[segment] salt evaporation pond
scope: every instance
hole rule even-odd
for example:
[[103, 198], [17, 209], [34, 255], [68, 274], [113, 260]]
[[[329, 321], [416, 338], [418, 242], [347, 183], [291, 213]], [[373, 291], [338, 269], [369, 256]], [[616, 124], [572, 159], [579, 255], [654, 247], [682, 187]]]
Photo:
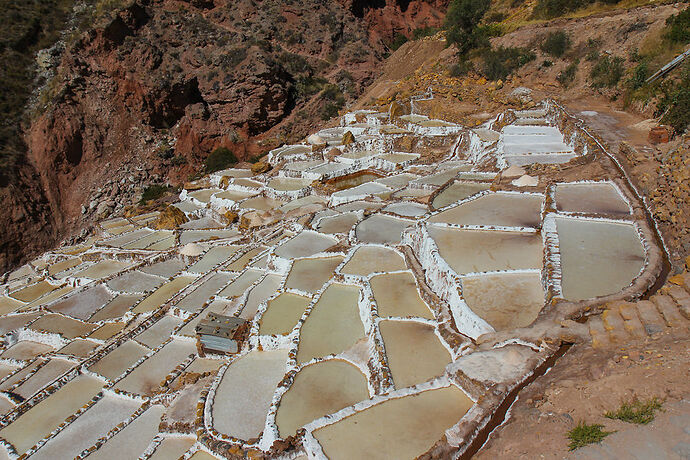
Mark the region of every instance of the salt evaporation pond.
[[417, 290], [417, 286], [414, 277], [411, 272], [400, 272], [387, 274], [377, 275], [371, 278], [370, 282], [374, 297], [376, 301], [378, 315], [382, 317], [405, 317], [409, 316], [433, 319], [433, 315], [426, 303], [422, 300]]
[[387, 400], [326, 427], [315, 430], [314, 435], [321, 445], [325, 454], [331, 460], [360, 458], [375, 459], [390, 459], [415, 458], [425, 452], [443, 436], [446, 430], [458, 422], [474, 403], [463, 391], [451, 385], [450, 387], [425, 391], [418, 394]]
[[607, 295], [617, 292], [628, 286], [644, 267], [645, 259], [645, 252], [635, 228], [632, 224], [627, 223], [566, 218], [556, 218], [561, 262], [563, 296], [569, 300], [578, 300]]
[[335, 256], [331, 257], [304, 259], [299, 259], [294, 262], [292, 266], [286, 281], [285, 287], [309, 293], [313, 293], [319, 290], [331, 277], [336, 268], [343, 260], [343, 256]]
[[612, 183], [576, 183], [574, 184], [558, 184], [555, 189], [555, 199], [557, 207], [559, 211], [615, 215], [630, 215], [630, 207]]
[[369, 398], [367, 380], [360, 370], [348, 362], [340, 360], [328, 360], [322, 362], [309, 365], [301, 369], [297, 374], [289, 390], [282, 396], [276, 416], [276, 422], [282, 439], [294, 435], [299, 428], [314, 420]]
[[282, 293], [274, 299], [268, 301], [267, 309], [262, 316], [260, 322], [259, 334], [266, 335], [282, 335], [289, 334], [292, 330], [310, 302], [311, 298], [289, 293]]

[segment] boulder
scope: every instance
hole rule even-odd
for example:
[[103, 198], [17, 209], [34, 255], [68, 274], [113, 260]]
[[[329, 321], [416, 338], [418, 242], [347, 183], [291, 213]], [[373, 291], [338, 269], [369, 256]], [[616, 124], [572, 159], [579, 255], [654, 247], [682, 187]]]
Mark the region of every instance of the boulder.
[[355, 138], [351, 131], [346, 131], [343, 136], [342, 140], [342, 144], [345, 145], [349, 145], [355, 143]]
[[154, 223], [154, 227], [159, 230], [167, 229], [168, 230], [172, 230], [178, 228], [180, 225], [189, 221], [183, 211], [174, 206], [170, 205], [164, 209]]
[[325, 143], [324, 139], [320, 136], [317, 134], [313, 134], [307, 137], [307, 143], [311, 144], [312, 145], [321, 145]]
[[270, 170], [271, 168], [270, 164], [266, 162], [262, 161], [260, 161], [255, 163], [251, 166], [251, 170], [253, 174], [261, 174], [266, 172]]

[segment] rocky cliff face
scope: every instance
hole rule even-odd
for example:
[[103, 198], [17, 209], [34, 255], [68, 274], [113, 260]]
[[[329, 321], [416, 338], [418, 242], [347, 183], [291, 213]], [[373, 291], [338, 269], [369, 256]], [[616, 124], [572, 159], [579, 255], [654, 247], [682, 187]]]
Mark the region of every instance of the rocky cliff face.
[[0, 193], [8, 213], [0, 218], [6, 231], [0, 238], [0, 268], [6, 269], [63, 238], [76, 235], [95, 218], [117, 211], [137, 197], [143, 185], [155, 182], [179, 183], [198, 171], [208, 153], [218, 146], [230, 147], [240, 159], [250, 159], [289, 139], [296, 140], [335, 114], [348, 101], [354, 100], [375, 77], [394, 33], [408, 34], [419, 26], [440, 24], [447, 1], [351, 0], [329, 1], [255, 0], [133, 0], [95, 16], [97, 20], [65, 43], [64, 49], [49, 70], [53, 76], [39, 94], [40, 107], [25, 131], [28, 161]]

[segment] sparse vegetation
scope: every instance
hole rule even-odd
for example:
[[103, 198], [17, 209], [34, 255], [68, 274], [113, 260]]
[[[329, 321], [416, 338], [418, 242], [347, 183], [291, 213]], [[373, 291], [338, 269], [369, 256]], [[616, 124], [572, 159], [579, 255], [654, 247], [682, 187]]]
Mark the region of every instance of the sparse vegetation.
[[690, 42], [690, 6], [683, 11], [676, 15], [673, 15], [668, 18], [666, 22], [666, 29], [664, 33], [664, 38], [672, 43], [676, 43], [685, 44]]
[[603, 431], [604, 426], [600, 424], [587, 424], [583, 421], [580, 421], [575, 428], [571, 429], [568, 433], [568, 438], [570, 441], [569, 446], [569, 450], [572, 451], [587, 445], [600, 442], [607, 436], [614, 432]]
[[685, 65], [681, 73], [680, 79], [665, 81], [660, 87], [662, 95], [657, 105], [657, 110], [655, 115], [661, 117], [662, 122], [671, 126], [678, 133], [683, 133], [690, 125], [690, 63]]
[[571, 46], [571, 41], [569, 36], [565, 31], [559, 30], [559, 31], [550, 32], [544, 39], [540, 47], [542, 51], [554, 57], [561, 58]]
[[170, 189], [170, 187], [164, 185], [158, 184], [154, 184], [148, 186], [144, 188], [140, 201], [142, 205], [149, 201], [158, 199], [165, 195]]
[[452, 0], [447, 12], [445, 20], [446, 34], [447, 41], [449, 45], [453, 44], [457, 47], [459, 55], [464, 57], [471, 50], [481, 46], [485, 46], [487, 42], [486, 30], [478, 26], [484, 15], [488, 10], [491, 4], [490, 0]]
[[337, 116], [339, 111], [345, 104], [345, 98], [337, 85], [331, 84], [326, 84], [323, 90], [320, 97], [326, 101], [321, 110], [321, 118], [325, 121]]
[[559, 17], [588, 6], [598, 1], [605, 4], [615, 4], [619, 2], [619, 0], [539, 0], [533, 11], [533, 17], [537, 18], [548, 19]]
[[458, 63], [454, 65], [450, 68], [450, 76], [456, 78], [461, 77], [467, 75], [470, 71], [474, 70], [474, 66], [472, 61], [466, 60]]
[[655, 397], [646, 401], [642, 401], [634, 397], [630, 402], [623, 402], [618, 410], [614, 411], [609, 411], [604, 414], [606, 418], [620, 420], [628, 423], [641, 424], [647, 424], [654, 420], [656, 411], [661, 410], [662, 406], [662, 402], [659, 398]]
[[218, 147], [212, 151], [210, 155], [206, 159], [204, 165], [204, 171], [207, 173], [211, 173], [228, 168], [238, 161], [234, 153], [225, 147]]
[[408, 38], [404, 35], [398, 32], [394, 36], [389, 48], [394, 51], [398, 49], [404, 44], [408, 41]]
[[608, 55], [604, 55], [599, 57], [592, 69], [590, 75], [592, 86], [596, 88], [607, 87], [615, 87], [621, 79], [625, 71], [623, 64], [624, 59], [620, 57], [613, 57]]
[[563, 87], [567, 88], [572, 84], [575, 79], [579, 64], [579, 61], [575, 61], [567, 66], [566, 68], [557, 75], [556, 79]]
[[492, 80], [504, 79], [513, 72], [536, 58], [536, 55], [531, 51], [525, 48], [509, 47], [511, 48], [498, 47], [500, 48], [489, 50], [483, 54], [484, 65], [483, 72], [486, 78]]

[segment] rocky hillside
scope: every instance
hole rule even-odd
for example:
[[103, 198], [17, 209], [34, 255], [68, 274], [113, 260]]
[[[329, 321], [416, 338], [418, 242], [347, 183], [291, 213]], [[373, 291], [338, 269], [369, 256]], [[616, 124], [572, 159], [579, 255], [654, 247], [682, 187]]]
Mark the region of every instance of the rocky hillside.
[[237, 158], [250, 160], [290, 138], [296, 139], [337, 114], [348, 101], [354, 100], [377, 75], [379, 64], [390, 51], [388, 46], [397, 34], [410, 35], [415, 28], [440, 25], [447, 0], [303, 1], [138, 0], [133, 1], [103, 0], [88, 5], [76, 4], [70, 28], [55, 46], [38, 54], [39, 87], [24, 123], [25, 150], [3, 182], [0, 194], [4, 208], [13, 210], [0, 218], [5, 231], [0, 239], [0, 268], [5, 269], [87, 226], [93, 219], [115, 212], [138, 198], [143, 186], [153, 183], [180, 183], [198, 173], [210, 151], [222, 146], [230, 149]]

